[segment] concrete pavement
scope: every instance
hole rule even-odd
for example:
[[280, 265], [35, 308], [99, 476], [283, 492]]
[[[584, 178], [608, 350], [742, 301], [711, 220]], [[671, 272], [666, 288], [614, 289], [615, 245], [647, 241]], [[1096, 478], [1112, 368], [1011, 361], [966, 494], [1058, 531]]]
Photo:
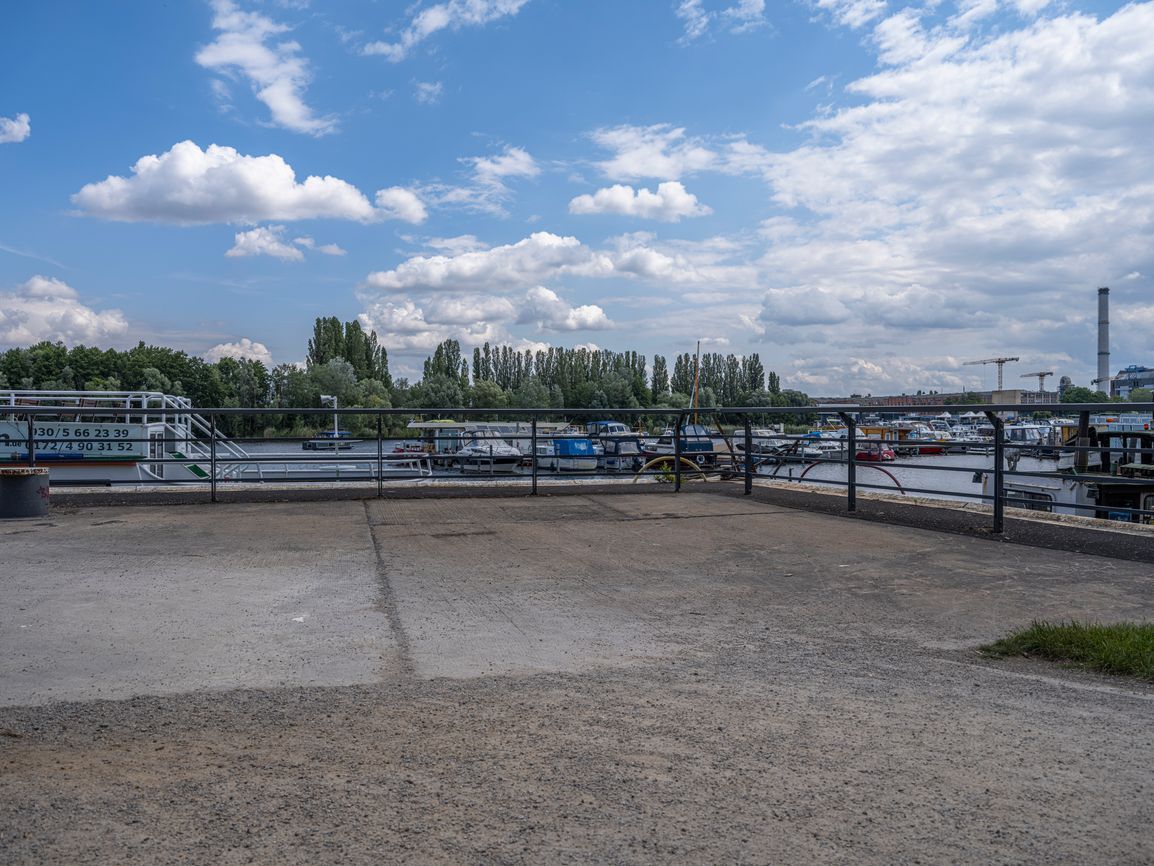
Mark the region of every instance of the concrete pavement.
[[679, 494], [461, 498], [65, 509], [48, 520], [0, 523], [0, 852], [2, 862], [72, 862], [93, 856], [120, 862], [359, 862], [816, 861], [1141, 862], [1154, 858], [1149, 789], [1154, 760], [1152, 688], [1030, 662], [984, 662], [972, 648], [1035, 619], [1151, 619], [1154, 599], [1150, 565], [808, 513], [751, 498], [690, 492]]

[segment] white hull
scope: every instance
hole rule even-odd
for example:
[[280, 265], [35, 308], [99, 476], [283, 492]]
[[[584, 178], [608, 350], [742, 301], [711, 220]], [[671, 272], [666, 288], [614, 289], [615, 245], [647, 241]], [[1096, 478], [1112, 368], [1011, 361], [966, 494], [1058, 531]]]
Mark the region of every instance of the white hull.
[[540, 468], [551, 471], [562, 472], [592, 472], [597, 470], [599, 461], [597, 455], [587, 456], [565, 456], [561, 457], [549, 456], [539, 459]]

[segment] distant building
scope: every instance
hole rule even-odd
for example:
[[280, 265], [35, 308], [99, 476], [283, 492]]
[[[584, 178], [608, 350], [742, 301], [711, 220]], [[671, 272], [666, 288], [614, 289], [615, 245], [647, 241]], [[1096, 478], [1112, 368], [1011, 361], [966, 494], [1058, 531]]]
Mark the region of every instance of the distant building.
[[978, 404], [957, 404], [961, 405], [1002, 404], [1055, 404], [1059, 402], [1059, 392], [1016, 389], [1009, 389], [1001, 391], [989, 391], [904, 395], [874, 396], [843, 398], [836, 397], [814, 398], [812, 403], [824, 410], [836, 411], [855, 406], [882, 409], [884, 414], [885, 407], [939, 405], [952, 403], [959, 399], [976, 399]]
[[1137, 388], [1154, 388], [1154, 368], [1136, 365], [1130, 365], [1119, 372], [1110, 383], [1110, 396], [1115, 397], [1128, 398], [1131, 391]]

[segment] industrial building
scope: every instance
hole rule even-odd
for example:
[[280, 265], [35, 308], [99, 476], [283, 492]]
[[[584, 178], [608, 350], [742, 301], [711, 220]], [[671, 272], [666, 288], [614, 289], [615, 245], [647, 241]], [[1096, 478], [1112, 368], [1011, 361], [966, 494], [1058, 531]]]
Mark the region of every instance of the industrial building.
[[1138, 388], [1149, 388], [1154, 389], [1154, 368], [1137, 365], [1131, 365], [1119, 371], [1117, 375], [1113, 377], [1110, 383], [1110, 396], [1125, 399], [1129, 398], [1131, 391]]

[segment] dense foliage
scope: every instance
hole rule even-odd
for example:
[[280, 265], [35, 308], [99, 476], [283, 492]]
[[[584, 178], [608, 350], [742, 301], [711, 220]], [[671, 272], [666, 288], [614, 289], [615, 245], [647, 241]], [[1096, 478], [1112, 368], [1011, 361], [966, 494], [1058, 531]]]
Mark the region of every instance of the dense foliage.
[[[391, 377], [387, 353], [374, 331], [365, 331], [359, 322], [342, 322], [334, 317], [316, 319], [304, 366], [284, 364], [269, 369], [258, 360], [225, 358], [213, 363], [179, 350], [142, 344], [124, 351], [45, 342], [0, 353], [0, 388], [103, 391], [144, 390], [187, 396], [197, 407], [253, 407], [285, 410], [283, 414], [229, 420], [229, 434], [247, 436], [286, 432], [309, 436], [313, 420], [291, 410], [320, 407], [320, 395], [334, 395], [342, 407], [426, 409], [452, 407], [493, 408], [679, 408], [691, 406], [696, 381], [699, 406], [808, 406], [806, 394], [782, 388], [778, 374], [766, 370], [756, 353], [745, 357], [704, 353], [697, 368], [693, 354], [675, 356], [671, 369], [665, 357], [655, 356], [650, 364], [642, 353], [559, 347], [524, 352], [507, 345], [477, 347], [467, 359], [456, 340], [446, 340], [425, 360], [421, 380], [414, 384]], [[352, 417], [344, 423], [355, 428], [360, 420]]]

